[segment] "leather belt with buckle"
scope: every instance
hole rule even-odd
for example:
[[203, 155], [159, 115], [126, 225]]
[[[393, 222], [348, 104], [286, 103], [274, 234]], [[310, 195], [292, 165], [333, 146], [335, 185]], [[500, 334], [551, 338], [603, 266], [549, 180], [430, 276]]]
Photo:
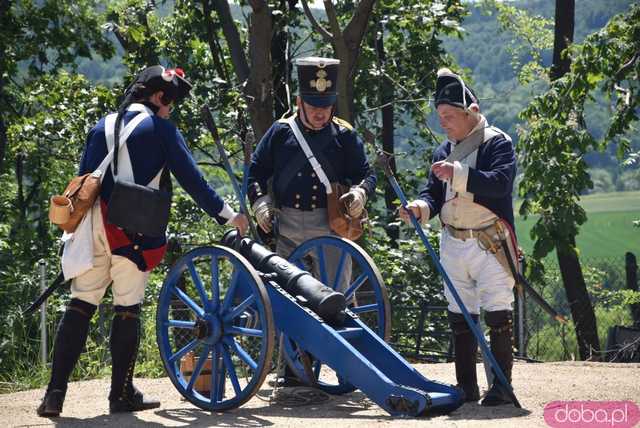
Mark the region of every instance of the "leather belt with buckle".
[[480, 229], [459, 229], [449, 225], [445, 225], [448, 232], [453, 238], [459, 239], [464, 241], [468, 239], [473, 239], [478, 237], [478, 233], [482, 230]]

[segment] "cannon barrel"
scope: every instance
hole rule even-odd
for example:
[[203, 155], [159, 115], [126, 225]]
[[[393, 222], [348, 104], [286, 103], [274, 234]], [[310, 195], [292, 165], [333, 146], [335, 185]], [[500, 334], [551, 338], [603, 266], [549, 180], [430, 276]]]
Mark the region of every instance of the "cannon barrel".
[[228, 232], [223, 236], [222, 243], [227, 246], [237, 251], [244, 257], [258, 270], [263, 273], [275, 275], [274, 281], [285, 290], [331, 325], [341, 325], [344, 321], [345, 316], [346, 300], [343, 294], [328, 287], [316, 279], [310, 273], [299, 268], [258, 243], [248, 238], [239, 238], [236, 229]]

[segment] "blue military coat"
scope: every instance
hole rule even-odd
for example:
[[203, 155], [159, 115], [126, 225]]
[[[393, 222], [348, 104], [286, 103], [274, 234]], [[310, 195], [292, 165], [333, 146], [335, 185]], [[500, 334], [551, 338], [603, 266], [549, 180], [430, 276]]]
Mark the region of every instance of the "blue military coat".
[[[510, 224], [515, 231], [512, 198], [512, 192], [516, 171], [516, 161], [513, 143], [503, 135], [500, 134], [483, 143], [478, 149], [476, 168], [470, 168], [467, 183], [467, 191], [474, 194], [474, 202], [487, 208]], [[437, 178], [431, 171], [426, 186], [420, 191], [420, 198], [428, 203], [431, 217], [439, 214], [445, 201], [446, 190], [444, 182]], [[449, 141], [445, 141], [434, 152], [432, 161], [433, 163], [443, 160], [450, 154], [452, 146]]]
[[[249, 171], [249, 196], [252, 203], [260, 196], [268, 193], [268, 181], [272, 180], [276, 206], [290, 207], [302, 210], [311, 210], [317, 208], [327, 208], [326, 192], [324, 186], [316, 175], [298, 143], [291, 129], [285, 120], [275, 122], [262, 138], [253, 154]], [[368, 162], [362, 141], [348, 123], [337, 118], [318, 132], [305, 128], [298, 117], [297, 122], [314, 154], [321, 164], [325, 173], [331, 182], [339, 182], [346, 185], [362, 185], [369, 196], [375, 190], [376, 180]]]

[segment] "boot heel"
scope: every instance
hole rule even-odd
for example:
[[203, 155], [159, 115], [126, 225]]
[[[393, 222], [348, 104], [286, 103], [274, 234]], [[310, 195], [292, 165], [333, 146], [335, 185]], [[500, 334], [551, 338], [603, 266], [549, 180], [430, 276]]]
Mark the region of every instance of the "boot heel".
[[65, 392], [61, 390], [56, 389], [47, 392], [44, 397], [41, 403], [37, 409], [37, 414], [42, 417], [55, 417], [59, 416], [62, 411], [65, 397]]

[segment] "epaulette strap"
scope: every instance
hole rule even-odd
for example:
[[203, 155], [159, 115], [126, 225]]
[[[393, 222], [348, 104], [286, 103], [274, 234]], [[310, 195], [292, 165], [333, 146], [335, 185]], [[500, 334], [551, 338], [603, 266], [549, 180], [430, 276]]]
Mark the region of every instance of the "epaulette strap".
[[347, 121], [335, 116], [332, 118], [333, 122], [340, 126], [349, 130], [353, 130], [353, 126], [348, 122]]
[[500, 129], [494, 126], [490, 126], [485, 129], [485, 141], [487, 141], [495, 137], [496, 136], [501, 135], [506, 139], [511, 142], [512, 140], [510, 136]]
[[279, 121], [276, 122], [281, 123], [288, 123], [288, 121], [290, 117], [295, 115], [295, 113], [291, 115], [286, 117], [284, 116], [277, 120]]

